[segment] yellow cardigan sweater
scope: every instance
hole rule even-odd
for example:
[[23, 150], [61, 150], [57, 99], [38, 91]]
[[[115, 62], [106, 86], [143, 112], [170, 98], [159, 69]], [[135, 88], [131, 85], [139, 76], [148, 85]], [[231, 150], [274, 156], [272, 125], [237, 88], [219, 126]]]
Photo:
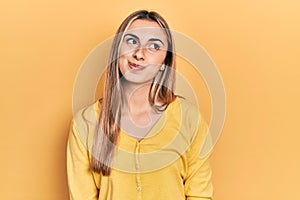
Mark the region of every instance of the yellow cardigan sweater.
[[209, 165], [208, 156], [200, 159], [200, 152], [207, 133], [207, 125], [204, 119], [199, 115], [197, 107], [184, 100], [178, 98], [170, 104], [164, 113], [145, 138], [139, 142], [121, 130], [110, 176], [103, 176], [100, 174], [89, 171], [94, 134], [100, 109], [100, 103], [98, 102], [78, 112], [73, 118], [70, 130], [67, 149], [67, 168], [70, 199], [75, 200], [136, 200], [140, 199], [145, 200], [202, 200], [212, 199], [213, 188], [211, 181], [211, 170]]

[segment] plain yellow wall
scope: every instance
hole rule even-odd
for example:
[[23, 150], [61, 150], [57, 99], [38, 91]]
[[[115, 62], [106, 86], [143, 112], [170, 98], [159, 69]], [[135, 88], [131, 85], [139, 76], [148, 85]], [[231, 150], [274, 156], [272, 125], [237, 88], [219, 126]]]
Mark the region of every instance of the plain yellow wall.
[[[300, 199], [299, 189], [300, 183], [300, 148], [299, 113], [300, 91], [299, 86], [300, 68], [300, 27], [300, 3], [295, 0], [249, 0], [207, 1], [197, 0], [176, 1], [172, 0], [156, 1], [121, 0], [115, 1], [59, 1], [55, 0], [33, 1], [11, 1], [5, 0], [0, 2], [0, 51], [1, 131], [0, 148], [1, 168], [0, 199], [41, 200], [68, 199], [65, 164], [65, 152], [69, 123], [72, 116], [72, 92], [76, 74], [81, 64], [91, 50], [98, 44], [114, 33], [122, 20], [132, 11], [143, 8], [157, 11], [163, 15], [173, 29], [191, 37], [204, 46], [219, 68], [223, 78], [227, 95], [227, 116], [223, 132], [212, 156], [213, 179], [215, 188], [215, 199], [246, 200], [270, 199], [274, 200], [289, 199]], [[208, 106], [203, 110], [206, 117], [210, 117], [209, 98], [204, 97], [203, 103]]]

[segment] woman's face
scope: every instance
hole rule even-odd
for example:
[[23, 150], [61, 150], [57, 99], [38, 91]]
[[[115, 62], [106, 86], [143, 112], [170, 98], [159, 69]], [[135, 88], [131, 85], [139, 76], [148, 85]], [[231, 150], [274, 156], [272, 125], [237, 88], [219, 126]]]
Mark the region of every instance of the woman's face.
[[133, 83], [138, 83], [138, 84], [151, 82], [152, 80], [157, 74], [161, 69], [165, 59], [168, 42], [164, 31], [156, 22], [143, 19], [139, 19], [132, 22], [128, 29], [124, 34], [124, 38], [121, 44], [119, 55], [120, 55], [119, 62], [119, 67], [122, 74], [126, 81]]

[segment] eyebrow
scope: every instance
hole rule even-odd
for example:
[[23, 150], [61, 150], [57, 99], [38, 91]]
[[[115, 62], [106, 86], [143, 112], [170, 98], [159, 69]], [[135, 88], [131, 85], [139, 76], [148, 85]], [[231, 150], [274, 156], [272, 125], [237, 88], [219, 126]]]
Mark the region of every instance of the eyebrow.
[[[151, 38], [147, 41], [157, 41], [161, 43], [165, 46], [166, 45], [162, 42], [163, 41], [157, 38]], [[139, 40], [138, 36], [135, 35], [130, 33], [128, 33], [124, 35], [124, 38], [128, 36], [134, 37], [135, 38]]]
[[126, 36], [131, 36], [137, 39], [139, 39], [136, 35], [128, 33], [124, 35], [124, 39]]
[[161, 42], [165, 47], [165, 45], [160, 39], [156, 38], [151, 38], [147, 41], [158, 41]]

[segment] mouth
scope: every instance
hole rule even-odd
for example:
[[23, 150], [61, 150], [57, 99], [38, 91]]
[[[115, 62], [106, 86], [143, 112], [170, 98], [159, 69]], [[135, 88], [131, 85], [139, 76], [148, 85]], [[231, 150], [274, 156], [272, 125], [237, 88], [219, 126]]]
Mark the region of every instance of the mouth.
[[140, 70], [144, 68], [143, 66], [133, 63], [128, 61], [128, 65], [130, 69], [135, 70]]

